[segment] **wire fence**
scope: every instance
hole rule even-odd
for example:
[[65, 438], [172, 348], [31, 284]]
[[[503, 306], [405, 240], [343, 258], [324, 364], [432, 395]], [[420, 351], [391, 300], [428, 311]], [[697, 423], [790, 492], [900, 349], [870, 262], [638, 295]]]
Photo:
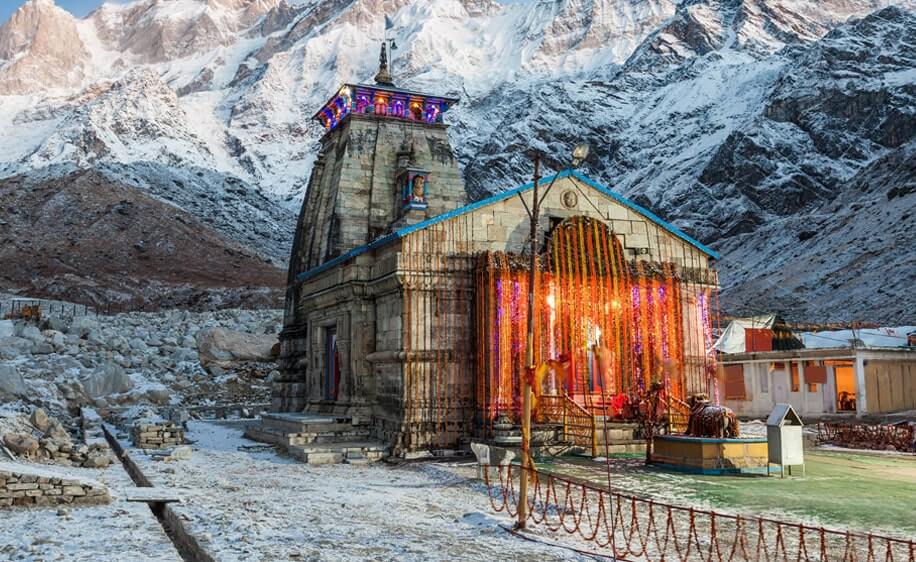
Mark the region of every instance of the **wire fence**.
[[916, 562], [916, 541], [874, 534], [835, 530], [759, 517], [748, 517], [680, 506], [620, 493], [588, 483], [569, 479], [532, 469], [509, 465], [497, 467], [484, 467], [483, 471], [493, 509], [517, 518], [518, 492], [518, 476], [522, 470], [529, 470], [528, 521], [554, 533], [576, 536], [619, 560], [698, 562], [806, 562], [810, 561], [875, 562]]
[[42, 299], [11, 298], [7, 300], [0, 300], [0, 319], [9, 318], [20, 318], [28, 309], [35, 310], [37, 306], [41, 316], [73, 317], [82, 316], [109, 316], [122, 313], [150, 311], [158, 310], [158, 307], [129, 302], [125, 303], [110, 303], [99, 305], [78, 304]]

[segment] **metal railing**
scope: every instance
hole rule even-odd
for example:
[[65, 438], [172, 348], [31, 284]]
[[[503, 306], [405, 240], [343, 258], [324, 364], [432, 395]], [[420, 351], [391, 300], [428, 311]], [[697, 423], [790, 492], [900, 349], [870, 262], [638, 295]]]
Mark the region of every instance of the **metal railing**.
[[597, 455], [598, 447], [596, 426], [597, 428], [597, 417], [564, 393], [560, 395], [542, 395], [539, 400], [539, 421], [549, 422], [562, 424], [564, 440], [576, 446], [588, 450], [593, 457]]
[[482, 470], [493, 509], [515, 518], [520, 499], [517, 482], [521, 470], [529, 470], [529, 485], [527, 497], [527, 520], [553, 534], [568, 534], [597, 547], [598, 555], [633, 561], [708, 562], [916, 562], [916, 540], [869, 533], [839, 530], [763, 517], [737, 515], [699, 508], [676, 505], [653, 499], [620, 492], [585, 481], [514, 465], [495, 467], [486, 467]]

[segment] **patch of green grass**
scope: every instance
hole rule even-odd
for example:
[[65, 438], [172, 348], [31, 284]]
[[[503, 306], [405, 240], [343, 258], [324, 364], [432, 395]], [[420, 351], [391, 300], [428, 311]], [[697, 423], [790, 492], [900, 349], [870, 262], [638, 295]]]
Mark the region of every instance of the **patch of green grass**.
[[[916, 458], [832, 452], [810, 452], [806, 453], [806, 477], [800, 477], [801, 469], [793, 469], [794, 477], [712, 476], [678, 473], [645, 466], [639, 459], [611, 459], [612, 486], [624, 492], [655, 497], [673, 503], [696, 505], [748, 515], [769, 515], [788, 520], [802, 520], [820, 525], [878, 532], [883, 531], [916, 536]], [[564, 459], [541, 464], [545, 469], [587, 479], [603, 485], [607, 483], [606, 464], [592, 460]]]

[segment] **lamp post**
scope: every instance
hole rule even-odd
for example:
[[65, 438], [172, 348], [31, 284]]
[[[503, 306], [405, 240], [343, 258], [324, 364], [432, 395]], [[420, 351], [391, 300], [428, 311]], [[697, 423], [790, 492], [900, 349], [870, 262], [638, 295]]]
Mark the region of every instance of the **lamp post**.
[[[527, 499], [529, 472], [531, 466], [530, 451], [531, 419], [531, 386], [537, 366], [535, 362], [534, 343], [534, 323], [536, 287], [538, 226], [541, 204], [549, 193], [560, 174], [556, 174], [542, 196], [539, 197], [540, 163], [540, 153], [535, 153], [533, 157], [534, 169], [532, 203], [530, 207], [520, 193], [518, 194], [530, 218], [529, 246], [530, 250], [529, 265], [526, 358], [527, 374], [522, 379], [522, 395], [523, 399], [521, 461], [520, 485], [517, 511], [518, 515], [516, 529], [525, 529], [528, 513]], [[573, 150], [571, 163], [568, 169], [576, 168], [588, 157], [589, 146], [580, 142]]]

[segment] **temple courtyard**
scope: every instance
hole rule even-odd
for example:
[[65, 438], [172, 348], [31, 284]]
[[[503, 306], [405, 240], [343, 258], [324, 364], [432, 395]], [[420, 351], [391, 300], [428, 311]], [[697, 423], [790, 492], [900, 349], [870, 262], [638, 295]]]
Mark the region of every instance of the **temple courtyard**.
[[[493, 510], [484, 484], [476, 479], [476, 464], [468, 459], [391, 464], [386, 463], [309, 466], [242, 436], [245, 421], [191, 421], [186, 436], [194, 453], [188, 459], [166, 460], [127, 445], [128, 454], [163, 497], [181, 498], [171, 506], [187, 533], [215, 560], [468, 560], [498, 557], [502, 560], [591, 560], [596, 546], [564, 533], [552, 533], [535, 524], [524, 539], [510, 533], [512, 519]], [[837, 529], [851, 529], [907, 538], [916, 532], [911, 506], [916, 504], [916, 459], [913, 455], [872, 453], [835, 449], [810, 449], [806, 455], [807, 477], [704, 476], [671, 472], [646, 466], [641, 455], [620, 455], [607, 459], [568, 456], [538, 463], [542, 471], [605, 485], [609, 467], [614, 488], [621, 492], [681, 506], [768, 517]], [[108, 505], [75, 509], [30, 509], [5, 512], [0, 537], [0, 555], [12, 560], [178, 560], [182, 558], [145, 504], [127, 501], [138, 490], [117, 461], [94, 477], [110, 487], [113, 499]]]

